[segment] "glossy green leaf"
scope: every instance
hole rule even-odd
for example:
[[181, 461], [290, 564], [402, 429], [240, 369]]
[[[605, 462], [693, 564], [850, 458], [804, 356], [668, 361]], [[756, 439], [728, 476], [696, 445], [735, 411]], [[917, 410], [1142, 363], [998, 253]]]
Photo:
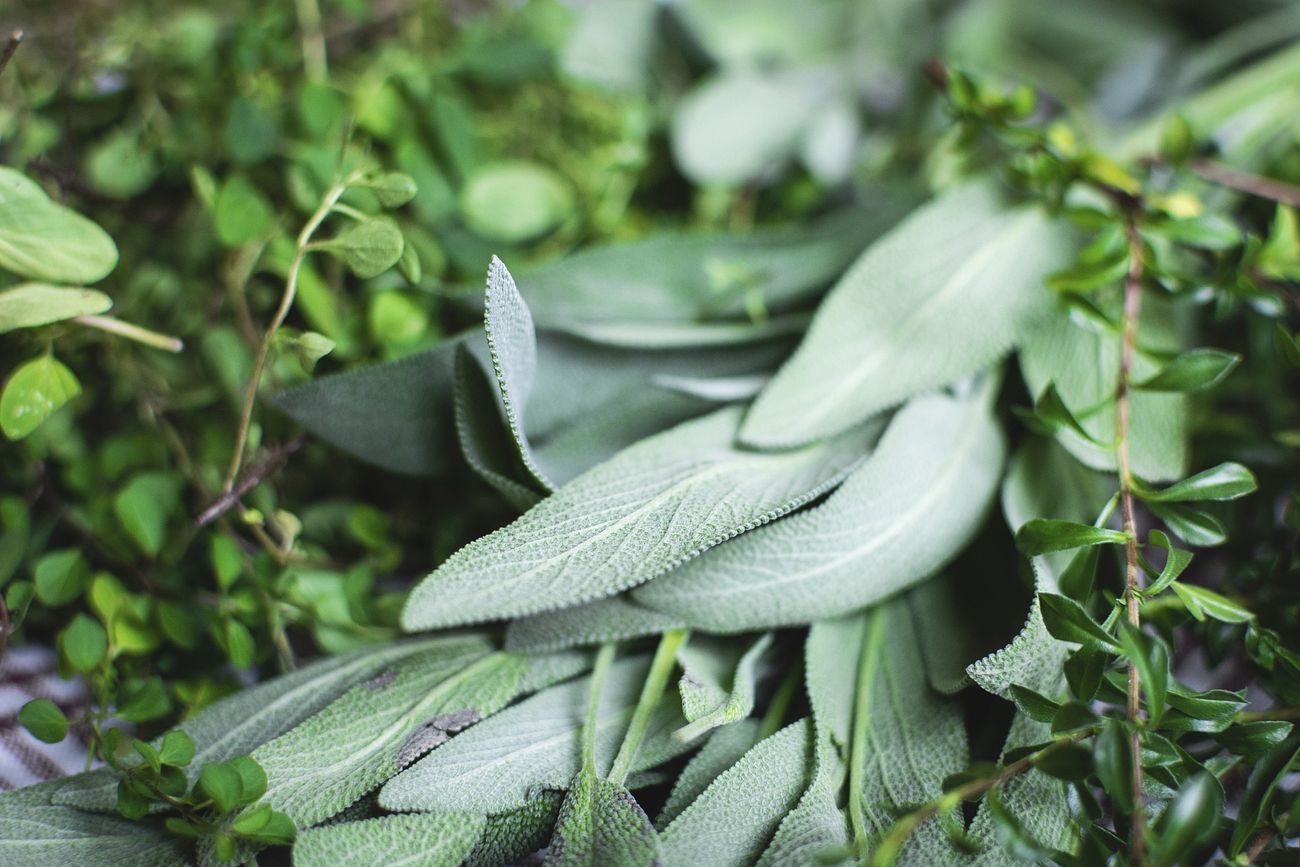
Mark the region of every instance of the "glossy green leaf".
[[1047, 553], [1105, 544], [1124, 544], [1130, 537], [1126, 533], [1095, 526], [1051, 519], [1036, 519], [1028, 522], [1019, 529], [1016, 535], [1016, 542], [1023, 554], [1032, 557]]
[[9, 376], [0, 395], [0, 428], [10, 440], [22, 439], [31, 433], [56, 411], [82, 391], [75, 374], [49, 353], [21, 365]]
[[1158, 502], [1219, 501], [1236, 499], [1254, 492], [1259, 487], [1254, 475], [1247, 467], [1237, 463], [1223, 463], [1187, 478], [1159, 491], [1140, 491], [1143, 500]]
[[1121, 622], [1118, 636], [1124, 656], [1138, 669], [1144, 702], [1147, 710], [1149, 724], [1154, 728], [1158, 728], [1165, 709], [1170, 673], [1170, 655], [1167, 647], [1161, 639], [1143, 632], [1125, 622]]
[[1190, 778], [1179, 790], [1155, 824], [1150, 843], [1150, 863], [1156, 867], [1168, 867], [1181, 861], [1196, 844], [1212, 837], [1222, 816], [1224, 803], [1224, 794], [1222, 786], [1216, 777], [1208, 771], [1201, 771]]
[[1173, 585], [1173, 589], [1182, 601], [1190, 614], [1198, 620], [1203, 620], [1207, 617], [1229, 623], [1239, 623], [1248, 622], [1254, 619], [1254, 614], [1246, 608], [1214, 591], [1195, 585], [1180, 582]]
[[1180, 355], [1159, 370], [1155, 375], [1134, 384], [1133, 388], [1146, 391], [1181, 392], [1201, 391], [1211, 388], [1226, 378], [1242, 359], [1239, 355], [1215, 349], [1195, 349]]
[[1043, 620], [1052, 636], [1062, 641], [1077, 643], [1090, 648], [1110, 652], [1119, 652], [1119, 647], [1114, 638], [1108, 633], [1076, 602], [1066, 597], [1049, 593], [1039, 593], [1038, 597], [1041, 605]]

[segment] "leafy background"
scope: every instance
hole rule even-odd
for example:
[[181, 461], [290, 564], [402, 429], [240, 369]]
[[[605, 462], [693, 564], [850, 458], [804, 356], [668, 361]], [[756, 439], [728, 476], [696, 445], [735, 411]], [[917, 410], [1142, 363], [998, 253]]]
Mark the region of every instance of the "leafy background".
[[[896, 768], [854, 784], [901, 814], [929, 800], [966, 761], [998, 761], [1014, 706], [971, 688], [949, 701], [962, 666], [1015, 638], [1040, 584], [1007, 533], [1034, 517], [1092, 523], [1111, 491], [1041, 436], [1050, 433], [1087, 468], [1114, 471], [1106, 397], [1119, 357], [1086, 331], [1038, 332], [1022, 324], [1047, 297], [1043, 277], [1084, 294], [1123, 276], [1124, 256], [1100, 241], [1073, 269], [1063, 222], [1004, 216], [996, 194], [972, 188], [931, 201], [906, 234], [870, 244], [917, 204], [982, 165], [1004, 165], [1031, 195], [1049, 199], [1061, 180], [1018, 164], [1020, 83], [1049, 106], [1027, 126], [1093, 143], [1117, 162], [1082, 159], [1084, 180], [1123, 189], [1132, 172], [1167, 196], [1182, 184], [1135, 160], [1172, 147], [1155, 118], [1192, 103], [1192, 136], [1226, 164], [1283, 181], [1299, 179], [1293, 42], [1300, 18], [1288, 3], [916, 2], [716, 3], [487, 4], [382, 2], [45, 4], [19, 0], [0, 21], [27, 33], [0, 79], [0, 160], [103, 228], [119, 251], [109, 273], [49, 275], [108, 295], [114, 318], [149, 330], [142, 342], [66, 316], [4, 335], [4, 371], [53, 355], [68, 402], [29, 432], [6, 413], [0, 566], [12, 643], [56, 645], [63, 674], [84, 676], [93, 702], [72, 715], [93, 749], [142, 781], [121, 812], [143, 814], [162, 790], [202, 847], [284, 843], [277, 817], [212, 824], [203, 809], [232, 815], [263, 797], [302, 830], [339, 813], [386, 779], [358, 766], [318, 792], [295, 776], [303, 744], [329, 740], [344, 758], [366, 744], [397, 762], [414, 719], [436, 720], [418, 753], [448, 741], [379, 795], [383, 808], [538, 814], [533, 822], [415, 827], [453, 864], [517, 828], [559, 822], [572, 857], [639, 864], [640, 849], [592, 856], [591, 823], [643, 828], [655, 814], [666, 859], [749, 860], [796, 863], [801, 831], [837, 802], [843, 757], [855, 713], [824, 707], [863, 692], [855, 670], [813, 673], [816, 641], [885, 646], [883, 684], [920, 683], [876, 748], [927, 768], [904, 786]], [[1193, 398], [1134, 397], [1133, 466], [1155, 486], [1228, 461], [1253, 467], [1259, 493], [1181, 525], [1199, 550], [1187, 576], [1253, 611], [1252, 622], [1190, 622], [1184, 595], [1149, 601], [1155, 632], [1173, 643], [1173, 672], [1197, 689], [1224, 687], [1293, 706], [1293, 688], [1268, 660], [1296, 644], [1294, 291], [1285, 220], [1268, 201], [1229, 199], [1192, 181], [1191, 191], [1255, 239], [1256, 253], [1222, 255], [1223, 224], [1194, 223], [1195, 274], [1172, 252], [1157, 276], [1178, 293], [1177, 315], [1148, 302], [1142, 344], [1158, 353], [1145, 378], [1184, 346], [1225, 346], [1242, 357], [1230, 378]], [[611, 711], [591, 750], [511, 772], [528, 786], [481, 801], [452, 801], [431, 782], [479, 772], [459, 757], [533, 717], [570, 747], [591, 683], [568, 680], [592, 662], [564, 649], [687, 628], [698, 629], [671, 656], [701, 691], [682, 686], [681, 707], [699, 734], [720, 727], [686, 765], [670, 718], [648, 720], [638, 764], [611, 768], [643, 685], [669, 676], [643, 640], [591, 675]], [[662, 522], [659, 549], [623, 549], [624, 561], [555, 561], [554, 516], [631, 502], [707, 465], [707, 476]], [[237, 498], [221, 498], [263, 332], [274, 319], [301, 229], [336, 182], [338, 165], [366, 170], [342, 199], [374, 233], [307, 257], [285, 325], [274, 333], [239, 477], [251, 483]], [[781, 563], [767, 611], [734, 576], [816, 541], [833, 552], [843, 525], [906, 539], [873, 556], [874, 581]], [[316, 701], [213, 750], [200, 729], [259, 705], [246, 685], [329, 658], [297, 674]], [[493, 564], [520, 564], [510, 521], [535, 503], [527, 557], [584, 579], [548, 598], [520, 583], [473, 594]], [[921, 341], [908, 341], [905, 288], [995, 249]], [[999, 382], [909, 404], [884, 430], [857, 421], [993, 362], [1015, 344], [1021, 351]], [[993, 799], [969, 835], [1033, 859], [1052, 820], [996, 823]], [[945, 566], [943, 578], [852, 621], [807, 631], [807, 690], [784, 687], [804, 640], [801, 624], [877, 602]], [[1218, 101], [1186, 102], [1281, 47], [1281, 87], [1240, 88]], [[152, 761], [111, 732], [124, 720], [144, 742], [184, 720], [196, 748]], [[392, 838], [331, 840], [329, 825], [299, 837], [295, 859], [355, 847], [359, 864], [375, 860]], [[895, 500], [859, 503], [861, 493], [910, 483], [943, 506], [898, 529]], [[392, 644], [405, 626], [418, 630], [518, 616], [489, 638]], [[739, 424], [726, 410], [620, 450], [728, 400], [748, 400], [806, 330], [811, 335]], [[90, 812], [85, 837], [140, 861], [133, 834]], [[659, 575], [696, 551], [818, 499], [852, 472], [853, 479], [809, 509]], [[976, 96], [926, 80], [929, 57], [972, 73]], [[899, 307], [879, 306], [880, 273], [900, 261], [929, 263], [933, 271], [895, 270]], [[60, 804], [103, 805], [103, 776], [79, 784]], [[961, 447], [979, 455], [956, 480], [933, 460]], [[1011, 681], [992, 656], [974, 681], [1002, 695]], [[542, 689], [484, 724], [443, 717], [468, 703], [482, 715]], [[790, 446], [837, 434], [805, 453], [753, 456], [744, 445]], [[1086, 604], [1103, 621], [1102, 589], [1122, 571], [1108, 559]], [[941, 822], [927, 822], [912, 845], [951, 846]], [[434, 696], [370, 702], [363, 680], [392, 677], [383, 695]], [[167, 770], [221, 769], [169, 791]], [[773, 789], [769, 805], [738, 804], [756, 779]], [[1275, 726], [1243, 755], [1293, 744]], [[1103, 286], [1087, 315], [1120, 316]], [[853, 834], [879, 840], [892, 825], [881, 815]], [[905, 721], [944, 719], [932, 743]], [[535, 788], [570, 789], [568, 798], [523, 799]], [[1195, 774], [1189, 764], [1164, 780], [1174, 792]], [[144, 844], [169, 854], [178, 829]], [[13, 373], [4, 390], [16, 407], [24, 381]], [[892, 383], [841, 399], [855, 381]], [[1237, 279], [1262, 260], [1268, 280]], [[818, 724], [784, 727], [808, 708]], [[809, 326], [822, 289], [838, 287]], [[952, 485], [935, 494], [922, 469]], [[1175, 223], [1176, 200], [1152, 211]], [[868, 347], [846, 367], [842, 348]]]

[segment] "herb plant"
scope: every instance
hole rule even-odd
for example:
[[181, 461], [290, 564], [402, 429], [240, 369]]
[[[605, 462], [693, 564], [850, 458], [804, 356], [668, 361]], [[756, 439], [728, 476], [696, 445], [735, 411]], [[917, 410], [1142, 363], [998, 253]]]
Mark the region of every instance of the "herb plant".
[[[19, 338], [0, 402], [7, 452], [0, 557], [5, 641], [54, 644], [62, 673], [84, 679], [93, 704], [72, 718], [48, 698], [23, 705], [18, 721], [42, 742], [85, 734], [88, 770], [0, 795], [0, 862], [25, 865], [230, 863], [492, 865], [1058, 864], [1064, 867], [1292, 864], [1300, 831], [1300, 641], [1297, 368], [1300, 295], [1300, 14], [1264, 1], [1234, 13], [1203, 3], [1184, 21], [1093, 0], [1055, 12], [1012, 0], [881, 4], [549, 3], [475, 16], [455, 3], [300, 2], [233, 18], [199, 8], [112, 15], [90, 64], [115, 80], [57, 76], [59, 46], [12, 43], [0, 63], [0, 93], [15, 94], [0, 121], [0, 299], [0, 328]], [[109, 50], [146, 31], [138, 57]]]

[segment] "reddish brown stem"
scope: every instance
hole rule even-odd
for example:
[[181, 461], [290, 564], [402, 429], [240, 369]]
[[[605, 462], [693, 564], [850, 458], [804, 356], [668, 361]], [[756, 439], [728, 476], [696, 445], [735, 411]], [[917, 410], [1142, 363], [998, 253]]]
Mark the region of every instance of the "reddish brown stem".
[[17, 29], [12, 31], [4, 47], [0, 52], [0, 74], [3, 74], [14, 54], [22, 43], [26, 33], [21, 29]]
[[1208, 181], [1234, 190], [1300, 208], [1300, 187], [1286, 182], [1250, 173], [1207, 159], [1197, 159], [1190, 162], [1189, 166], [1195, 174]]

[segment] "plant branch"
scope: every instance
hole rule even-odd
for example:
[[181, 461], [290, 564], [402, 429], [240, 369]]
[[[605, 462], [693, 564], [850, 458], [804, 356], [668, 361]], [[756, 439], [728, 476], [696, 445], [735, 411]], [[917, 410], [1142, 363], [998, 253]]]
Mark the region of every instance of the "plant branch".
[[296, 10], [301, 38], [305, 73], [310, 82], [317, 83], [325, 81], [328, 76], [327, 51], [325, 38], [322, 26], [322, 18], [318, 0], [296, 0]]
[[638, 703], [619, 751], [615, 759], [608, 778], [612, 782], [622, 785], [628, 776], [649, 724], [651, 715], [662, 697], [668, 678], [674, 667], [678, 650], [686, 640], [689, 634], [686, 630], [676, 629], [663, 633], [644, 684]]
[[[1130, 204], [1126, 209], [1125, 228], [1130, 251], [1130, 264], [1124, 283], [1123, 340], [1117, 391], [1116, 457], [1120, 489], [1123, 530], [1128, 536], [1125, 547], [1125, 596], [1128, 622], [1136, 629], [1140, 624], [1140, 614], [1142, 573], [1139, 566], [1137, 533], [1128, 437], [1130, 422], [1130, 381], [1137, 340], [1138, 324], [1141, 312], [1143, 271], [1141, 238], [1136, 225], [1136, 205]], [[1132, 862], [1139, 865], [1145, 862], [1143, 782], [1139, 734], [1135, 726], [1130, 739], [1132, 762], [1132, 789], [1134, 808], [1131, 835]], [[1127, 716], [1131, 724], [1138, 721], [1141, 693], [1141, 681], [1137, 665], [1130, 659], [1127, 666]]]
[[230, 490], [225, 492], [199, 515], [195, 522], [196, 528], [201, 528], [215, 521], [236, 505], [241, 498], [263, 481], [267, 477], [282, 467], [289, 457], [301, 447], [305, 438], [300, 436], [274, 449], [240, 479], [238, 483]]
[[1203, 158], [1192, 160], [1189, 164], [1192, 171], [1201, 178], [1227, 188], [1294, 207], [1300, 207], [1300, 186], [1233, 168], [1218, 162]]
[[1096, 728], [1090, 728], [1070, 734], [1035, 752], [1021, 758], [991, 776], [971, 781], [948, 791], [939, 797], [910, 812], [895, 824], [876, 849], [871, 862], [874, 867], [886, 867], [894, 862], [911, 833], [924, 822], [935, 816], [955, 809], [963, 802], [977, 799], [996, 787], [1028, 771], [1047, 755], [1068, 745], [1074, 744], [1096, 734]]
[[299, 276], [309, 249], [312, 237], [332, 210], [349, 185], [346, 181], [337, 184], [329, 191], [316, 211], [309, 219], [297, 237], [295, 253], [287, 271], [284, 290], [278, 308], [259, 345], [247, 388], [231, 461], [222, 488], [223, 493], [231, 492], [240, 469], [261, 379], [273, 339], [287, 317], [295, 298]]
[[594, 774], [596, 733], [601, 691], [616, 651], [616, 643], [608, 642], [600, 647], [595, 660], [591, 677], [587, 717], [583, 729], [582, 764], [584, 769]]
[[0, 52], [0, 75], [4, 72], [16, 51], [22, 43], [25, 37], [25, 32], [21, 29], [15, 29], [10, 34], [3, 49]]

